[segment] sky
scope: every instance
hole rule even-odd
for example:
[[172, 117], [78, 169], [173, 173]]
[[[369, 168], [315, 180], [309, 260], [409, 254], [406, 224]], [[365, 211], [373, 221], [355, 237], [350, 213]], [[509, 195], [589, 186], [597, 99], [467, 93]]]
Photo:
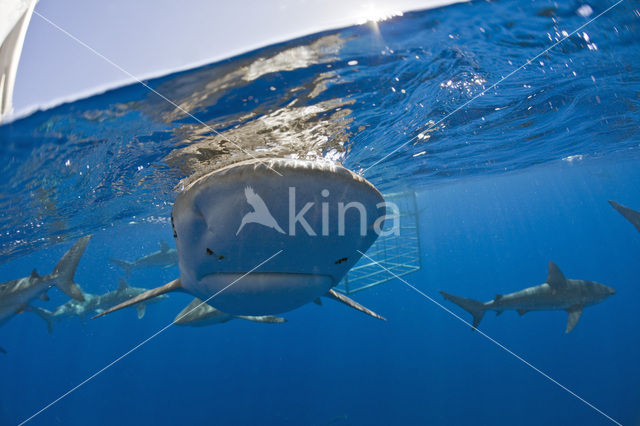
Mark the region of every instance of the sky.
[[[37, 5], [27, 33], [17, 75], [14, 96], [14, 117], [21, 116], [38, 106], [42, 108], [86, 96], [134, 81], [133, 76], [142, 79], [223, 59], [260, 47], [329, 29], [352, 25], [378, 16], [396, 12], [425, 9], [455, 2], [460, 0], [363, 0], [287, 0], [269, 1], [247, 0], [221, 1], [191, 0], [185, 3], [163, 0], [111, 0], [107, 2], [89, 2], [78, 0], [41, 0]], [[111, 64], [55, 27], [44, 18], [49, 20], [123, 69], [126, 73]]]

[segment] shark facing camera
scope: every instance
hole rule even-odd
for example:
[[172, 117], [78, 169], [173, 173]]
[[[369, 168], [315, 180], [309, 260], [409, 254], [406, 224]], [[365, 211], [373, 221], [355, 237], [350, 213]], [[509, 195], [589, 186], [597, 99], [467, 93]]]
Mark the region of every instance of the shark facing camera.
[[237, 316], [263, 316], [287, 312], [325, 296], [341, 302], [377, 318], [382, 317], [332, 289], [376, 240], [385, 220], [384, 200], [378, 189], [360, 176], [336, 164], [288, 159], [266, 159], [245, 161], [213, 171], [190, 184], [176, 198], [172, 213], [172, 224], [177, 250], [180, 278], [143, 294], [104, 312], [108, 313], [170, 291], [187, 292], [225, 314]]

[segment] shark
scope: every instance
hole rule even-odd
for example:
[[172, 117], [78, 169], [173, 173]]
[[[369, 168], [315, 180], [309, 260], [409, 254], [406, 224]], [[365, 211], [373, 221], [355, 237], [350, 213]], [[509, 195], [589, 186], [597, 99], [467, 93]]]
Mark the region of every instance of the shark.
[[[321, 297], [333, 299], [378, 319], [384, 318], [333, 289], [376, 239], [386, 216], [383, 196], [370, 182], [342, 166], [324, 161], [310, 161], [285, 158], [270, 158], [243, 161], [211, 171], [186, 185], [176, 197], [171, 214], [171, 222], [177, 249], [180, 277], [103, 312], [100, 316], [168, 292], [184, 292], [208, 303], [212, 307], [227, 314], [237, 316], [263, 316], [288, 312]], [[246, 214], [259, 211], [262, 219], [243, 220]]]
[[637, 211], [622, 205], [614, 201], [608, 200], [609, 204], [616, 210], [632, 224], [634, 225], [636, 229], [640, 232], [640, 212]]
[[506, 310], [516, 310], [521, 316], [530, 311], [541, 310], [566, 310], [569, 316], [565, 331], [567, 334], [575, 328], [582, 314], [583, 308], [599, 303], [615, 293], [614, 289], [606, 285], [590, 281], [571, 279], [566, 279], [559, 267], [554, 262], [549, 262], [547, 279], [545, 283], [505, 295], [498, 295], [492, 300], [484, 303], [476, 300], [455, 296], [444, 291], [440, 291], [444, 298], [454, 303], [468, 312], [473, 316], [473, 329], [477, 328], [486, 311], [494, 311], [499, 315]]
[[86, 236], [81, 238], [67, 251], [56, 265], [51, 273], [43, 276], [39, 275], [35, 268], [29, 276], [0, 284], [0, 325], [5, 323], [15, 315], [22, 312], [30, 302], [38, 298], [47, 299], [46, 293], [51, 287], [55, 286], [68, 296], [79, 301], [85, 300], [81, 289], [73, 280], [77, 266], [84, 251], [92, 236]]
[[216, 309], [203, 302], [196, 297], [192, 302], [181, 311], [175, 318], [173, 322], [175, 325], [198, 327], [225, 323], [234, 319], [244, 319], [250, 321], [262, 323], [282, 323], [287, 321], [284, 318], [270, 315], [260, 316], [253, 316], [233, 315], [227, 314]]
[[167, 268], [176, 265], [178, 262], [177, 249], [171, 249], [165, 241], [160, 241], [160, 250], [141, 257], [132, 262], [131, 261], [127, 261], [115, 259], [110, 259], [108, 260], [124, 269], [127, 278], [129, 278], [132, 270], [150, 267], [162, 267]]
[[[54, 321], [59, 321], [65, 318], [77, 316], [81, 318], [83, 323], [87, 315], [93, 315], [103, 312], [108, 309], [149, 290], [145, 288], [131, 287], [124, 279], [118, 278], [118, 287], [116, 290], [99, 295], [84, 293], [84, 301], [71, 300], [62, 305], [58, 306], [53, 312], [39, 307], [33, 306], [26, 308], [41, 317], [47, 324], [49, 333], [52, 333]], [[146, 305], [152, 303], [156, 303], [168, 298], [168, 295], [159, 295], [144, 302], [137, 305], [136, 307], [138, 319], [143, 318], [146, 312]]]
[[30, 303], [38, 298], [48, 300], [46, 294], [49, 289], [54, 286], [73, 299], [84, 302], [84, 295], [81, 289], [74, 281], [74, 275], [80, 260], [92, 236], [88, 235], [81, 238], [63, 255], [50, 274], [40, 276], [34, 268], [29, 276], [6, 282], [0, 284], [0, 325], [4, 324], [17, 314], [25, 311]]

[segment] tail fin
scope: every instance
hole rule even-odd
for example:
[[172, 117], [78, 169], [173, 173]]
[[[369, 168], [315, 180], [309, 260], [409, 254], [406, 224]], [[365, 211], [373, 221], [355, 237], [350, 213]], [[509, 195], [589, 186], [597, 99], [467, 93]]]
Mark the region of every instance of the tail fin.
[[609, 204], [630, 222], [635, 226], [638, 231], [640, 231], [640, 212], [634, 210], [618, 203], [610, 200]]
[[129, 288], [130, 287], [129, 285], [123, 278], [119, 277], [118, 278], [118, 290], [125, 290]]
[[134, 262], [124, 261], [125, 260], [111, 259], [107, 259], [111, 262], [124, 269], [126, 274], [126, 277], [129, 278], [132, 270], [135, 264]]
[[27, 310], [33, 312], [41, 318], [47, 323], [47, 326], [49, 334], [51, 334], [53, 330], [53, 320], [54, 316], [52, 312], [38, 307], [33, 306], [29, 306], [28, 305]]
[[486, 311], [484, 303], [478, 301], [457, 296], [441, 291], [440, 292], [446, 300], [449, 300], [467, 311], [473, 316], [473, 329], [476, 329], [483, 317]]
[[58, 263], [49, 277], [55, 281], [55, 285], [68, 296], [79, 301], [84, 301], [83, 293], [79, 286], [72, 281], [78, 264], [83, 253], [93, 235], [88, 235], [79, 239], [64, 255]]

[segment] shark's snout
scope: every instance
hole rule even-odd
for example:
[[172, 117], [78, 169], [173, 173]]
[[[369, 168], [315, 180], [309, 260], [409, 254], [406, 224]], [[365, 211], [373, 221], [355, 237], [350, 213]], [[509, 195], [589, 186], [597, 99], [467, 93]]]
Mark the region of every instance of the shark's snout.
[[607, 298], [615, 294], [616, 294], [616, 290], [613, 288], [609, 286], [602, 284], [600, 284], [600, 293], [603, 298]]

